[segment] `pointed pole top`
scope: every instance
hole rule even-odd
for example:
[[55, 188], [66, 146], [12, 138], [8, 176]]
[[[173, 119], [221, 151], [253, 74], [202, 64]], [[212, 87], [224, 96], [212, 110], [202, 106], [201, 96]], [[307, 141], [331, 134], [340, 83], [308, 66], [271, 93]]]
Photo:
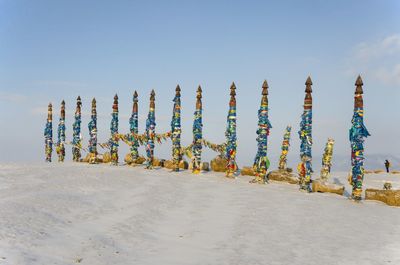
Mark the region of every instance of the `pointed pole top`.
[[304, 110], [311, 110], [312, 108], [312, 94], [311, 96], [312, 90], [311, 86], [312, 84], [311, 78], [309, 75], [305, 83], [306, 87], [305, 92], [306, 93], [304, 101]]
[[236, 87], [234, 82], [232, 82], [232, 84], [230, 88], [231, 91], [230, 94], [233, 98], [236, 94], [235, 89], [236, 91]]
[[357, 75], [359, 76], [357, 77], [355, 85], [358, 86], [362, 86], [363, 85], [363, 81], [362, 80], [361, 75]]
[[268, 88], [269, 87], [266, 79], [265, 81], [264, 79], [263, 83], [262, 88]]
[[92, 117], [97, 115], [96, 108], [96, 100], [94, 97], [92, 100], [92, 104], [91, 109], [92, 107], [91, 111], [92, 113]]
[[355, 94], [363, 94], [363, 88], [362, 90], [363, 83], [362, 79], [360, 75], [358, 75], [358, 76], [355, 83], [356, 87]]
[[308, 93], [312, 93], [312, 89], [311, 87], [313, 84], [310, 76], [309, 75], [305, 83], [306, 87], [305, 92]]
[[133, 96], [133, 103], [132, 112], [138, 112], [138, 94], [136, 90], [135, 89]]
[[133, 105], [132, 112], [138, 112], [138, 94], [136, 90], [135, 89], [133, 96]]
[[202, 107], [202, 101], [201, 103], [202, 95], [202, 89], [200, 85], [199, 85], [197, 89], [197, 93], [196, 98], [197, 98], [196, 105], [196, 109], [201, 109]]
[[310, 76], [308, 76], [306, 81], [305, 84], [306, 85], [313, 85], [312, 81]]
[[363, 87], [362, 89], [363, 82], [360, 75], [359, 75], [355, 83], [356, 87], [355, 92], [354, 103], [354, 107], [355, 109], [359, 109], [363, 108]]
[[81, 110], [81, 106], [82, 104], [80, 96], [77, 97], [76, 109], [75, 113], [78, 114], [80, 114]]
[[179, 83], [176, 87], [175, 92], [176, 92], [176, 96], [180, 96], [181, 94], [180, 95], [181, 90], [180, 85], [179, 87]]
[[52, 120], [52, 103], [50, 102], [48, 106], [48, 117], [47, 119], [50, 123]]
[[202, 97], [202, 89], [200, 85], [199, 85], [197, 89], [197, 97], [196, 95], [197, 99], [201, 99]]
[[150, 109], [155, 109], [155, 92], [153, 88], [150, 94]]
[[268, 85], [267, 80], [264, 80], [262, 87], [263, 88], [262, 93], [262, 95], [268, 95], [268, 90], [269, 86]]
[[66, 101], [62, 100], [61, 105], [61, 119], [65, 119], [65, 102]]
[[236, 94], [235, 89], [236, 91], [236, 87], [234, 82], [232, 82], [232, 84], [230, 88], [231, 92], [230, 93], [231, 98], [230, 99], [229, 106], [232, 107], [236, 106], [236, 97], [235, 99]]
[[118, 97], [116, 93], [114, 97], [113, 107], [111, 108], [113, 108], [113, 112], [118, 112]]

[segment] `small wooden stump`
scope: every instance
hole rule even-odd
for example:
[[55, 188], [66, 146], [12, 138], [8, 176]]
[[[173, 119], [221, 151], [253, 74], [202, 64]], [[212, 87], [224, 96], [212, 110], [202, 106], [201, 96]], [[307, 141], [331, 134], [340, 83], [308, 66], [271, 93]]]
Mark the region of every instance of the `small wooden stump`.
[[[203, 162], [201, 163], [200, 164], [200, 170], [202, 171], [206, 171], [206, 172], [210, 171], [210, 166], [209, 162]], [[191, 162], [189, 163], [188, 164], [188, 169], [192, 171], [193, 169], [193, 163]]]
[[248, 176], [255, 176], [255, 173], [252, 167], [243, 167], [241, 170], [241, 175]]
[[164, 165], [165, 168], [170, 169], [172, 170], [173, 168], [173, 162], [170, 160], [165, 160]]
[[80, 159], [80, 162], [87, 163], [89, 162], [90, 153], [89, 155], [88, 153], [85, 157]]
[[153, 161], [153, 166], [156, 167], [164, 167], [165, 161], [164, 159], [160, 159], [154, 158]]
[[125, 156], [124, 161], [129, 165], [139, 165], [143, 164], [146, 160], [143, 156], [139, 156], [136, 160], [132, 159], [132, 157], [130, 153], [129, 153]]
[[227, 160], [224, 158], [220, 156], [218, 156], [212, 160], [211, 161], [211, 169], [216, 172], [225, 172], [226, 170]]
[[80, 162], [87, 163], [95, 164], [99, 163], [103, 163], [103, 158], [99, 155], [97, 155], [94, 162], [92, 160], [90, 152], [89, 154], [87, 154], [85, 158], [81, 158], [80, 161]]
[[[164, 165], [165, 168], [173, 170], [174, 169], [174, 165], [172, 160], [165, 160]], [[182, 159], [179, 163], [179, 168], [182, 169], [186, 169], [184, 170], [188, 169], [188, 165], [189, 166], [187, 161], [183, 160]]]
[[400, 190], [388, 190], [370, 189], [366, 189], [365, 194], [365, 199], [368, 200], [375, 200], [383, 202], [391, 206], [400, 206]]
[[287, 182], [291, 184], [298, 184], [299, 182], [298, 176], [296, 174], [292, 173], [287, 170], [274, 170], [276, 171], [272, 171], [267, 175], [269, 180], [279, 181], [283, 182]]
[[111, 161], [111, 156], [110, 152], [105, 152], [103, 155], [102, 163], [110, 163]]
[[204, 171], [210, 171], [210, 166], [208, 162], [202, 162], [201, 165], [201, 169]]
[[317, 179], [312, 181], [312, 190], [315, 192], [322, 192], [322, 193], [326, 192], [342, 195], [344, 194], [344, 186], [331, 183], [329, 183], [320, 179]]
[[182, 169], [187, 170], [189, 166], [188, 162], [184, 160], [181, 160], [179, 163], [179, 168]]

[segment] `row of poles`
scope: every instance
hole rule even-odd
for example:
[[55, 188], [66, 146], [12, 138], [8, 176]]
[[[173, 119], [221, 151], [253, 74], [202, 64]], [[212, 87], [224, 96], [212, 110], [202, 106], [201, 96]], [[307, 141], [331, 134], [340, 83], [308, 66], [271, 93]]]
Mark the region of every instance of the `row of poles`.
[[[155, 91], [151, 90], [150, 97], [149, 111], [146, 121], [146, 128], [144, 134], [139, 134], [138, 127], [138, 93], [134, 91], [132, 112], [129, 122], [131, 131], [125, 135], [118, 132], [118, 95], [114, 97], [112, 116], [110, 127], [110, 137], [107, 143], [98, 143], [97, 134], [97, 122], [96, 101], [94, 97], [91, 106], [91, 118], [88, 125], [89, 133], [89, 143], [87, 149], [83, 147], [81, 133], [81, 110], [82, 106], [81, 97], [77, 98], [72, 142], [67, 143], [65, 137], [65, 102], [61, 101], [61, 110], [57, 133], [56, 151], [59, 162], [63, 162], [65, 157], [65, 144], [72, 144], [73, 161], [82, 161], [81, 150], [88, 152], [87, 162], [96, 164], [100, 161], [99, 157], [98, 146], [110, 149], [111, 164], [118, 165], [118, 149], [120, 140], [130, 145], [130, 157], [134, 164], [139, 158], [138, 146], [145, 145], [146, 157], [145, 165], [147, 169], [153, 169], [155, 144], [170, 138], [172, 142], [172, 162], [174, 171], [179, 171], [179, 165], [185, 154], [191, 159], [192, 173], [199, 173], [201, 169], [201, 157], [203, 145], [221, 154], [226, 159], [226, 176], [233, 179], [238, 169], [236, 162], [237, 141], [236, 128], [236, 87], [233, 82], [230, 89], [229, 111], [227, 117], [226, 142], [219, 144], [214, 144], [204, 139], [202, 132], [202, 88], [198, 86], [196, 98], [196, 106], [192, 131], [193, 135], [193, 142], [187, 147], [181, 147], [181, 88], [176, 86], [171, 124], [171, 131], [157, 135], [156, 130], [155, 103]], [[352, 199], [361, 200], [362, 186], [364, 174], [364, 139], [370, 135], [363, 122], [364, 117], [362, 79], [358, 75], [355, 85], [354, 110], [349, 137], [351, 149], [352, 174], [350, 180], [352, 187]], [[301, 117], [299, 136], [301, 142], [300, 147], [300, 155], [301, 161], [298, 166], [300, 189], [311, 192], [312, 158], [312, 81], [309, 76], [305, 83], [304, 111]], [[253, 165], [255, 176], [253, 183], [265, 183], [268, 177], [267, 173], [270, 163], [267, 155], [268, 147], [268, 137], [272, 127], [268, 115], [268, 84], [265, 80], [262, 86], [262, 97], [260, 107], [258, 111], [257, 150]], [[51, 162], [53, 146], [52, 115], [52, 105], [51, 102], [48, 106], [48, 116], [44, 133], [46, 161]], [[321, 179], [327, 179], [330, 171], [334, 141], [333, 139], [328, 139], [322, 160]], [[285, 170], [290, 143], [291, 127], [287, 126], [284, 134], [279, 162], [279, 170]]]

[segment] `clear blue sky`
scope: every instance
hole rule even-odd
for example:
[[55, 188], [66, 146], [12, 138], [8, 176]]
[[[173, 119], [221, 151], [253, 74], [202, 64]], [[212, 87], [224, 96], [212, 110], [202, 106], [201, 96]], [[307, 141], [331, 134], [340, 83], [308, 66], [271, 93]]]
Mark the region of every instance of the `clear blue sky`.
[[[108, 136], [113, 95], [117, 92], [120, 97], [120, 131], [127, 132], [133, 91], [137, 89], [140, 97], [140, 131], [144, 130], [144, 120], [148, 110], [148, 94], [153, 87], [156, 91], [157, 132], [164, 132], [169, 129], [175, 85], [180, 84], [182, 89], [183, 113], [183, 143], [188, 144], [191, 140], [191, 130], [196, 88], [200, 83], [204, 92], [204, 137], [218, 143], [223, 141], [229, 100], [229, 86], [233, 80], [237, 85], [238, 117], [238, 157], [240, 165], [251, 165], [256, 151], [255, 133], [262, 81], [267, 78], [270, 88], [270, 119], [272, 124], [269, 151], [273, 161], [279, 154], [284, 128], [290, 123], [293, 127], [290, 164], [297, 164], [299, 151], [298, 130], [304, 95], [304, 83], [309, 73], [314, 83], [314, 165], [318, 165], [327, 137], [336, 139], [335, 156], [349, 156], [348, 132], [352, 115], [354, 84], [357, 75], [361, 73], [365, 86], [365, 123], [372, 135], [366, 142], [367, 154], [399, 155], [400, 143], [398, 139], [400, 132], [399, 114], [400, 92], [400, 1], [135, 1], [44, 1], [0, 0], [0, 161], [40, 161], [44, 160], [43, 133], [46, 116], [45, 110], [49, 100], [55, 105], [54, 128], [56, 132], [60, 101], [65, 98], [67, 106], [67, 139], [71, 140], [75, 97], [82, 96], [84, 113], [88, 114], [91, 97], [97, 97], [98, 103], [100, 141], [105, 142]], [[169, 143], [156, 150], [156, 156], [168, 158], [170, 154]], [[88, 140], [87, 123], [90, 119], [86, 114], [83, 118], [84, 141]], [[67, 159], [71, 159], [70, 149], [67, 149]], [[206, 157], [213, 157], [213, 152], [206, 152]], [[122, 148], [121, 157], [127, 150]]]

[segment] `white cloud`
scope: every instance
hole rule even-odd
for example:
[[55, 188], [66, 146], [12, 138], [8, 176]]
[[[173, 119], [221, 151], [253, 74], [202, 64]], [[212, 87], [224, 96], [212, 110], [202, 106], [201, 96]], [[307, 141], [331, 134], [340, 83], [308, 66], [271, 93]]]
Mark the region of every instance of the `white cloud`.
[[373, 43], [367, 43], [363, 42], [356, 46], [356, 57], [361, 60], [367, 61], [380, 58], [392, 55], [399, 55], [400, 51], [400, 35], [395, 34]]
[[14, 103], [22, 103], [26, 101], [27, 99], [28, 98], [24, 95], [15, 93], [4, 92], [0, 92], [0, 101], [2, 101]]
[[87, 87], [87, 84], [82, 83], [78, 82], [68, 81], [47, 80], [38, 80], [40, 81], [36, 81], [32, 82], [36, 85], [38, 85], [48, 87], [69, 88], [82, 88]]
[[346, 72], [349, 74], [354, 75], [358, 73], [362, 73], [386, 85], [400, 85], [400, 34], [394, 34], [377, 41], [369, 43], [365, 42], [359, 44], [355, 47], [353, 56], [351, 58], [351, 66]]
[[381, 68], [376, 71], [375, 76], [378, 80], [380, 80], [386, 84], [390, 85], [391, 84], [400, 85], [400, 64], [396, 64], [391, 68], [385, 68], [383, 67]]

